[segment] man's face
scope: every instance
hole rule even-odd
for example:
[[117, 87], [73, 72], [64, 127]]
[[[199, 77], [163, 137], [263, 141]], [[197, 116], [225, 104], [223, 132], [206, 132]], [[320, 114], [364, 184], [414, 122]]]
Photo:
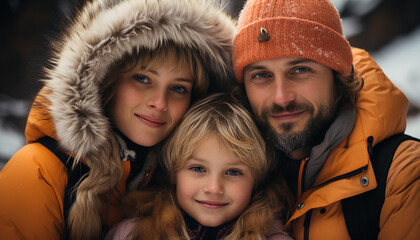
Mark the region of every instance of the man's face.
[[264, 60], [252, 63], [244, 69], [244, 82], [247, 95], [253, 111], [256, 116], [257, 120], [270, 139], [273, 140], [277, 148], [286, 153], [292, 158], [300, 158], [304, 157], [315, 143], [319, 143], [322, 139], [334, 115], [334, 79], [332, 70], [324, 65], [314, 61], [302, 58], [290, 57], [285, 58], [280, 58]]

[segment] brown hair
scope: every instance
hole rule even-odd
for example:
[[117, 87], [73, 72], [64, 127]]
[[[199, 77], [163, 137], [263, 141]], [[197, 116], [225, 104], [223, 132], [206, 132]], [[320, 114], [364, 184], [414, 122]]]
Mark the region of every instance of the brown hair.
[[335, 86], [336, 92], [336, 98], [335, 105], [338, 111], [342, 111], [341, 110], [355, 107], [358, 93], [363, 87], [364, 83], [364, 79], [353, 72], [349, 75], [345, 75], [334, 71]]

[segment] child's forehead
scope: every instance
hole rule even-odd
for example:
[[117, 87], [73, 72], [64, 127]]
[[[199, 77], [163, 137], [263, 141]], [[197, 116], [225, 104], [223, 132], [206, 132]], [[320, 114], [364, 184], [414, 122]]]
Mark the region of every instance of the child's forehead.
[[191, 155], [190, 157], [185, 160], [185, 164], [192, 163], [213, 164], [211, 163], [222, 163], [226, 165], [246, 165], [245, 163], [238, 158], [232, 158], [216, 159], [219, 161], [213, 161], [215, 160], [211, 157], [196, 155]]
[[188, 162], [205, 163], [210, 164], [216, 162], [220, 164], [221, 163], [228, 165], [244, 165], [248, 166], [244, 159], [237, 155], [235, 150], [231, 145], [226, 142], [224, 138], [214, 133], [208, 133], [205, 137], [195, 144], [194, 148], [190, 156], [185, 160], [186, 164]]

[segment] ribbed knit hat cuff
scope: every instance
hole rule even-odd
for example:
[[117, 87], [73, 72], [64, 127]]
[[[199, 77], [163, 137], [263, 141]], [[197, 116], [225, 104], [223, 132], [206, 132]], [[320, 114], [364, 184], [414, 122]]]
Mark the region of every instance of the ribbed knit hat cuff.
[[[347, 40], [340, 34], [328, 27], [319, 23], [303, 19], [283, 17], [275, 17], [252, 22], [240, 29], [234, 40], [233, 60], [235, 75], [238, 82], [243, 82], [243, 71], [246, 66], [257, 61], [282, 57], [300, 57], [313, 60], [323, 64], [336, 71], [343, 74], [350, 74], [352, 67], [352, 57], [351, 48]], [[258, 37], [262, 28], [266, 29], [269, 35], [269, 41], [258, 42]]]

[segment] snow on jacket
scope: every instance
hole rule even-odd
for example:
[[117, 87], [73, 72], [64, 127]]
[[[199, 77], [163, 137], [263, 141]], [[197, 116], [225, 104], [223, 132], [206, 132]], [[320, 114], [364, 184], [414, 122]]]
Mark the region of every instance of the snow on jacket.
[[[302, 193], [302, 187], [298, 188], [296, 205], [285, 227], [291, 229], [293, 238], [299, 239], [350, 239], [345, 223], [340, 200], [374, 189], [378, 185], [369, 159], [367, 137], [372, 136], [374, 140], [373, 146], [388, 137], [405, 130], [408, 101], [403, 94], [390, 82], [366, 51], [352, 48], [355, 71], [365, 79], [364, 86], [358, 97], [354, 125], [350, 133], [331, 150], [313, 184]], [[420, 201], [420, 143], [413, 141], [405, 141], [396, 150], [386, 183], [385, 200], [381, 213], [379, 226], [380, 230], [378, 239], [420, 239], [420, 209], [418, 205]], [[308, 173], [309, 169], [303, 169], [308, 160], [303, 160], [300, 167], [298, 182], [298, 186], [302, 186], [302, 178], [303, 172]], [[361, 179], [365, 177], [368, 179], [368, 185], [361, 184]], [[367, 171], [360, 170], [367, 166]]]
[[[125, 54], [139, 48], [152, 48], [158, 44], [169, 40], [177, 44], [197, 49], [205, 60], [211, 77], [211, 84], [219, 83], [232, 76], [231, 58], [232, 44], [236, 23], [211, 1], [187, 0], [174, 1], [170, 0], [98, 0], [88, 2], [75, 18], [55, 47], [53, 66], [48, 72], [45, 80], [47, 89], [52, 92], [48, 101], [49, 109], [34, 103], [28, 118], [25, 133], [28, 143], [13, 156], [0, 173], [0, 238], [9, 240], [18, 239], [62, 239], [65, 231], [65, 219], [63, 215], [63, 201], [67, 179], [67, 169], [55, 155], [36, 141], [46, 135], [57, 140], [63, 150], [75, 156], [86, 156], [90, 150], [99, 148], [104, 143], [104, 134], [111, 126], [107, 117], [103, 115], [103, 108], [99, 94], [99, 88], [110, 66], [117, 61]], [[108, 214], [107, 222], [110, 227], [122, 219], [118, 204], [118, 200], [114, 191], [108, 210], [106, 207], [109, 196], [102, 197], [102, 220]], [[121, 194], [125, 192], [125, 182], [130, 171], [130, 162], [123, 162], [123, 175], [117, 186]]]

